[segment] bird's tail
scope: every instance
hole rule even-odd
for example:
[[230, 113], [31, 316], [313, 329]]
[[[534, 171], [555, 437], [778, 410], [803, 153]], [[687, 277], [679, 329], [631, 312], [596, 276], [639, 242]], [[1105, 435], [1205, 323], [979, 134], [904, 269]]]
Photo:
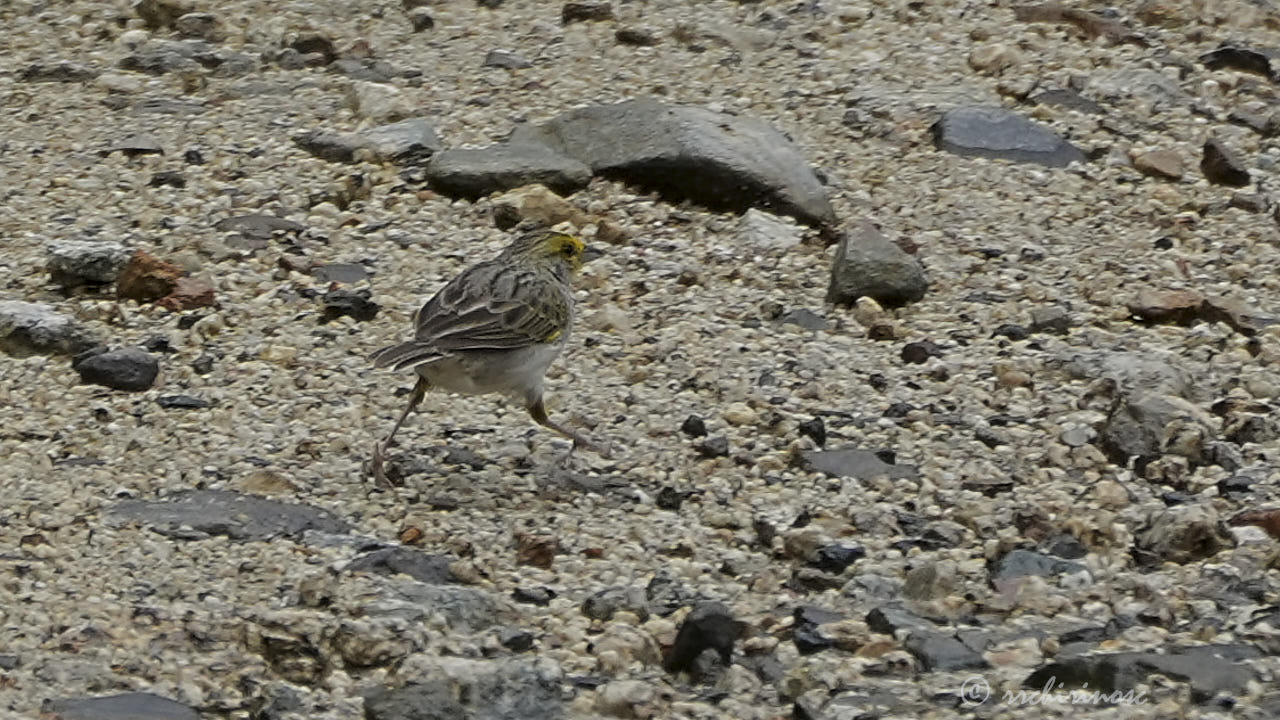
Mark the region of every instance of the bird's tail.
[[381, 349], [370, 355], [370, 359], [377, 368], [391, 368], [398, 371], [428, 363], [442, 357], [441, 352], [414, 341], [410, 341]]

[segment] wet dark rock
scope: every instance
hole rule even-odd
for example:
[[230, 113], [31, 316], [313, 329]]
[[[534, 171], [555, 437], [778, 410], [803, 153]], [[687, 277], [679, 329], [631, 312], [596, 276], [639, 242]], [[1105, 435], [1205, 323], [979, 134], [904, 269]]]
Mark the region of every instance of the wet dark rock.
[[988, 664], [979, 653], [955, 636], [926, 630], [913, 630], [904, 644], [905, 649], [916, 657], [925, 672], [944, 671], [987, 668]]
[[661, 509], [672, 511], [678, 511], [689, 493], [685, 492], [681, 492], [670, 486], [664, 486], [659, 492], [655, 499], [655, 505]]
[[824, 227], [833, 225], [836, 217], [822, 185], [796, 145], [765, 122], [747, 116], [719, 113], [705, 108], [662, 104], [651, 100], [634, 100], [612, 105], [598, 105], [569, 111], [540, 126], [521, 125], [512, 135], [512, 141], [539, 143], [589, 166], [595, 173], [657, 191], [669, 198], [692, 200], [716, 209], [743, 211], [755, 207], [794, 217], [803, 222]]
[[448, 556], [427, 554], [411, 548], [400, 546], [393, 546], [372, 551], [357, 557], [349, 562], [343, 569], [347, 572], [368, 572], [393, 576], [399, 574], [407, 575], [421, 582], [431, 584], [444, 584], [457, 581], [450, 568], [455, 559]]
[[1249, 185], [1251, 181], [1250, 175], [1242, 159], [1217, 138], [1212, 137], [1205, 141], [1203, 148], [1203, 154], [1200, 166], [1203, 174], [1211, 183], [1235, 187], [1243, 187]]
[[860, 479], [870, 479], [880, 475], [886, 475], [891, 478], [900, 478], [913, 479], [918, 477], [917, 467], [908, 465], [898, 465], [887, 463], [875, 452], [850, 446], [829, 450], [808, 451], [802, 452], [802, 461], [807, 470], [822, 472], [833, 477], [848, 477]]
[[175, 539], [196, 540], [219, 535], [242, 541], [271, 539], [280, 536], [295, 537], [308, 530], [339, 534], [350, 531], [346, 523], [327, 511], [305, 505], [282, 502], [261, 497], [223, 490], [195, 490], [179, 492], [156, 501], [126, 500], [116, 503], [106, 513], [115, 526], [135, 522], [149, 526], [156, 532]]
[[125, 348], [111, 351], [87, 353], [77, 357], [73, 363], [73, 367], [80, 376], [81, 382], [99, 385], [113, 389], [128, 391], [140, 391], [150, 389], [159, 373], [159, 363], [152, 355], [138, 348]]
[[935, 146], [942, 150], [961, 155], [1004, 159], [1016, 162], [1031, 163], [1060, 168], [1072, 162], [1084, 162], [1086, 158], [1083, 152], [1049, 129], [1010, 111], [994, 107], [961, 107], [949, 111], [932, 127]]
[[851, 304], [860, 297], [870, 297], [885, 307], [894, 307], [917, 301], [923, 298], [928, 286], [922, 267], [917, 259], [886, 238], [871, 223], [863, 221], [848, 232], [841, 235], [833, 262], [826, 301], [837, 304]]
[[360, 322], [369, 321], [375, 318], [381, 306], [371, 300], [371, 290], [365, 289], [356, 291], [344, 289], [337, 289], [326, 292], [322, 298], [323, 306], [323, 321], [328, 322], [343, 316], [349, 316]]
[[149, 693], [132, 692], [115, 695], [47, 700], [41, 705], [41, 717], [50, 720], [199, 720], [200, 714], [194, 709], [173, 700]]
[[997, 590], [1004, 591], [1016, 587], [1021, 579], [1033, 576], [1043, 577], [1077, 573], [1088, 570], [1084, 565], [1024, 549], [1015, 549], [1000, 557], [993, 565], [991, 572], [991, 583]]
[[364, 694], [364, 720], [561, 720], [566, 715], [561, 692], [562, 672], [551, 662], [512, 658], [503, 660], [472, 661], [470, 671], [463, 673], [431, 672], [399, 688], [375, 688]]
[[432, 189], [447, 196], [473, 199], [531, 184], [541, 184], [560, 194], [569, 194], [586, 186], [591, 176], [591, 169], [580, 161], [560, 154], [540, 144], [525, 142], [505, 142], [478, 149], [454, 149], [441, 152], [433, 157], [426, 171], [427, 179]]
[[1012, 340], [1021, 340], [1026, 339], [1029, 335], [1027, 328], [1017, 324], [1008, 323], [998, 326], [993, 332], [993, 336], [1002, 336]]
[[303, 55], [316, 54], [323, 56], [325, 64], [330, 63], [337, 59], [338, 52], [335, 44], [332, 39], [321, 33], [311, 32], [300, 35], [289, 44], [289, 48]]
[[699, 654], [708, 649], [714, 650], [725, 665], [729, 665], [735, 641], [742, 635], [742, 624], [735, 620], [726, 606], [717, 602], [707, 602], [697, 606], [687, 615], [681, 624], [674, 643], [664, 659], [663, 668], [673, 673], [688, 669]]
[[1256, 678], [1255, 672], [1239, 661], [1260, 657], [1262, 653], [1257, 648], [1247, 645], [1206, 645], [1197, 647], [1171, 648], [1162, 653], [1152, 652], [1129, 652], [1085, 655], [1061, 659], [1038, 669], [1026, 678], [1023, 685], [1028, 688], [1042, 688], [1052, 679], [1068, 688], [1085, 688], [1107, 694], [1131, 691], [1151, 675], [1158, 674], [1190, 685], [1192, 701], [1203, 704], [1221, 693], [1241, 694], [1247, 683]]

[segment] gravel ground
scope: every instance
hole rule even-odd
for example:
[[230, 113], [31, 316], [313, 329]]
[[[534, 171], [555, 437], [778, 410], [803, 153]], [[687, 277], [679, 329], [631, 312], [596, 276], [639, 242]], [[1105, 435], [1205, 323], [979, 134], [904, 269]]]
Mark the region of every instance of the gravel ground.
[[[111, 348], [146, 347], [160, 373], [142, 392], [85, 384], [64, 354], [12, 350], [0, 363], [4, 478], [0, 511], [0, 712], [12, 717], [121, 717], [71, 699], [124, 695], [117, 703], [163, 703], [157, 718], [464, 718], [1274, 717], [1280, 710], [1280, 563], [1264, 530], [1226, 522], [1243, 511], [1278, 529], [1280, 356], [1280, 234], [1271, 207], [1280, 149], [1265, 118], [1278, 97], [1265, 54], [1280, 46], [1280, 8], [1270, 2], [1155, 0], [1037, 23], [1003, 2], [614, 2], [611, 19], [564, 23], [560, 3], [507, 2], [204, 2], [182, 6], [211, 16], [145, 23], [164, 2], [14, 0], [0, 5], [0, 160], [4, 181], [0, 300], [47, 304]], [[431, 395], [392, 451], [404, 483], [397, 494], [371, 491], [361, 466], [401, 409], [412, 378], [372, 370], [366, 354], [404, 337], [412, 311], [450, 276], [505, 246], [492, 198], [453, 201], [429, 189], [412, 163], [326, 162], [293, 142], [309, 130], [361, 131], [403, 107], [430, 120], [447, 148], [482, 146], [575, 107], [638, 97], [756, 116], [789, 135], [819, 172], [842, 224], [868, 219], [924, 265], [929, 293], [903, 308], [825, 303], [834, 250], [818, 231], [758, 213], [715, 213], [598, 177], [569, 200], [592, 218], [583, 233], [603, 255], [583, 270], [575, 337], [547, 379], [550, 413], [614, 447], [611, 460], [583, 452], [558, 465], [566, 446], [501, 399]], [[212, 307], [118, 300], [113, 286], [67, 288], [50, 278], [50, 243], [115, 243], [171, 263], [217, 299]], [[1062, 168], [937, 150], [931, 128], [945, 111], [968, 104], [1002, 107], [1055, 130], [1089, 158]], [[397, 96], [351, 110], [351, 79], [323, 57], [330, 46], [339, 58], [383, 61]], [[1025, 705], [1003, 693], [1043, 689], [1046, 679], [1137, 693], [1134, 703]], [[219, 59], [173, 60], [158, 74], [123, 69], [150, 44], [181, 32], [205, 35]], [[302, 227], [257, 240], [213, 227], [221, 219], [258, 213], [288, 218]], [[1206, 138], [1219, 138], [1250, 176], [1244, 188], [1199, 164]], [[367, 289], [377, 316], [325, 315]], [[530, 61], [516, 69], [483, 65], [496, 48]], [[341, 283], [307, 267], [354, 263]], [[1201, 57], [1227, 41], [1237, 48], [1223, 63]]]

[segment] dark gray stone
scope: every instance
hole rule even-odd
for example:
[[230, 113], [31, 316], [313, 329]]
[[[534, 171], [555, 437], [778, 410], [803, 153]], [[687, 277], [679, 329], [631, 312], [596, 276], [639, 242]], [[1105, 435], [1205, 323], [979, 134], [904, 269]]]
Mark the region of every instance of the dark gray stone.
[[99, 344], [94, 334], [72, 317], [57, 312], [51, 307], [44, 304], [10, 300], [0, 301], [0, 351], [16, 357], [26, 357], [34, 355], [78, 355]]
[[318, 158], [331, 162], [349, 163], [354, 162], [356, 152], [367, 147], [365, 142], [358, 134], [323, 130], [313, 130], [298, 135], [293, 138], [295, 144]]
[[1205, 142], [1200, 166], [1203, 174], [1210, 183], [1234, 187], [1243, 187], [1249, 185], [1251, 181], [1250, 175], [1242, 159], [1217, 138], [1210, 138]]
[[369, 274], [363, 265], [351, 263], [338, 263], [318, 266], [311, 268], [311, 274], [322, 282], [334, 282], [344, 284], [354, 284], [367, 279]]
[[806, 308], [799, 308], [786, 311], [779, 319], [780, 323], [796, 325], [808, 330], [817, 331], [826, 331], [829, 327], [829, 323], [824, 317]]
[[1211, 507], [1203, 505], [1179, 505], [1156, 512], [1136, 534], [1135, 543], [1135, 552], [1140, 562], [1147, 564], [1166, 562], [1185, 564], [1210, 558], [1223, 550], [1235, 547], [1236, 541], [1234, 536]]
[[1030, 330], [1034, 333], [1066, 334], [1070, 329], [1071, 321], [1067, 310], [1060, 306], [1045, 306], [1032, 308]]
[[922, 267], [917, 259], [886, 238], [870, 222], [862, 222], [849, 232], [841, 235], [832, 266], [826, 301], [838, 304], [850, 304], [866, 295], [886, 307], [899, 306], [922, 299], [928, 287]]
[[882, 605], [871, 610], [866, 617], [867, 625], [872, 631], [883, 634], [893, 636], [900, 630], [929, 630], [935, 628], [936, 624], [932, 621], [896, 605]]
[[344, 289], [330, 290], [322, 297], [323, 307], [323, 321], [327, 322], [342, 316], [349, 316], [358, 321], [362, 322], [374, 319], [380, 309], [380, 305], [371, 300], [371, 292], [367, 289], [355, 291]]
[[523, 56], [512, 51], [501, 49], [495, 49], [489, 51], [483, 61], [483, 67], [492, 67], [508, 69], [522, 69], [532, 67], [533, 63]]
[[998, 107], [962, 107], [947, 111], [933, 127], [935, 147], [960, 155], [1005, 159], [1015, 162], [1032, 163], [1053, 167], [1061, 167], [1073, 162], [1083, 162], [1086, 158], [1083, 152], [1052, 131], [1017, 114]]
[[1163, 653], [1151, 652], [1133, 652], [1084, 655], [1063, 659], [1040, 668], [1027, 677], [1023, 684], [1027, 688], [1042, 689], [1050, 682], [1061, 683], [1067, 688], [1081, 688], [1106, 694], [1127, 692], [1156, 673], [1190, 685], [1192, 701], [1203, 704], [1221, 693], [1239, 694], [1245, 691], [1247, 683], [1256, 678], [1256, 673], [1240, 661], [1263, 656], [1260, 650], [1250, 645], [1207, 645], [1198, 647], [1172, 648]]
[[104, 284], [113, 282], [130, 257], [129, 251], [121, 244], [108, 241], [102, 242], [69, 240], [50, 243], [47, 248], [47, 268], [54, 282], [67, 286], [90, 284]]
[[1019, 579], [1031, 576], [1051, 576], [1075, 573], [1087, 570], [1084, 565], [1024, 549], [1016, 549], [1007, 553], [997, 560], [991, 570], [991, 583], [999, 591], [1016, 584]]
[[382, 60], [357, 58], [343, 58], [331, 62], [327, 68], [328, 72], [342, 75], [354, 80], [381, 83], [390, 83], [395, 78], [404, 75], [402, 70]]
[[540, 126], [521, 126], [512, 134], [512, 141], [539, 143], [589, 166], [596, 173], [657, 191], [670, 198], [687, 199], [718, 209], [744, 211], [754, 206], [775, 211], [813, 225], [828, 227], [835, 223], [835, 215], [822, 184], [796, 145], [761, 119], [726, 114], [699, 107], [667, 105], [646, 99], [611, 105], [597, 105], [569, 111]]
[[659, 570], [646, 586], [645, 591], [645, 597], [650, 611], [660, 616], [667, 616], [686, 606], [693, 605], [706, 599], [702, 595], [692, 590], [664, 570]]
[[443, 148], [443, 142], [430, 122], [420, 116], [371, 128], [358, 134], [364, 146], [372, 152], [377, 159], [391, 162], [408, 163], [424, 161]]
[[530, 184], [541, 184], [560, 194], [569, 194], [583, 188], [590, 180], [592, 170], [581, 162], [557, 153], [540, 144], [530, 143], [501, 143], [478, 149], [456, 149], [443, 151], [434, 156], [427, 167], [427, 179], [432, 189], [448, 196], [472, 199]]
[[[1163, 452], [1167, 426], [1174, 421], [1201, 424], [1206, 438], [1213, 430], [1202, 418], [1202, 413], [1192, 404], [1180, 397], [1150, 393], [1124, 396], [1113, 406], [1099, 434], [1098, 445], [1114, 463], [1121, 464], [1134, 457], [1144, 460], [1156, 457]], [[1202, 460], [1202, 453], [1197, 453], [1189, 459], [1196, 461]]]
[[51, 720], [200, 720], [196, 710], [175, 701], [149, 693], [132, 692], [109, 696], [46, 700], [41, 707], [42, 717], [47, 717]]
[[274, 216], [262, 214], [251, 214], [226, 218], [216, 222], [213, 229], [224, 232], [237, 232], [248, 238], [264, 240], [270, 239], [276, 232], [287, 233], [285, 232], [297, 233], [304, 230], [305, 226], [294, 221]]
[[36, 62], [23, 69], [19, 76], [19, 81], [36, 83], [45, 82], [62, 82], [67, 83], [88, 81], [97, 77], [98, 71], [92, 68], [65, 60], [60, 60], [49, 62]]
[[369, 617], [395, 617], [411, 623], [424, 622], [437, 615], [443, 617], [450, 628], [464, 632], [478, 631], [497, 625], [501, 618], [501, 609], [496, 599], [490, 594], [480, 589], [450, 584], [430, 584], [422, 582], [388, 579], [383, 582], [379, 600], [370, 603], [364, 610]]
[[861, 479], [868, 479], [881, 475], [886, 475], [891, 478], [901, 478], [914, 479], [919, 476], [916, 466], [890, 464], [885, 462], [873, 452], [850, 446], [841, 448], [829, 450], [806, 451], [802, 453], [802, 458], [807, 470], [823, 472], [832, 477], [847, 477]]
[[582, 2], [567, 2], [562, 7], [561, 17], [563, 25], [567, 25], [577, 22], [602, 21], [612, 20], [614, 16], [610, 2], [584, 1]]
[[988, 664], [978, 652], [954, 636], [936, 632], [917, 630], [912, 632], [904, 644], [905, 649], [917, 658], [925, 672], [987, 668]]
[[219, 490], [194, 490], [176, 493], [158, 501], [125, 500], [115, 504], [108, 512], [108, 517], [117, 525], [135, 522], [149, 526], [162, 535], [179, 539], [202, 539], [219, 535], [242, 541], [267, 540], [280, 536], [296, 536], [307, 530], [341, 534], [349, 531], [349, 525], [328, 511], [305, 505], [288, 503], [236, 492]]
[[124, 348], [116, 350], [90, 354], [76, 358], [73, 367], [80, 376], [81, 382], [99, 385], [113, 389], [127, 391], [142, 391], [151, 388], [159, 372], [159, 364], [154, 356], [138, 348]]
[[397, 689], [379, 688], [366, 692], [364, 700], [365, 720], [557, 720], [566, 716], [561, 691], [562, 676], [558, 669], [546, 661], [509, 659], [498, 661], [475, 661], [472, 670], [461, 676], [449, 676], [442, 673], [435, 673]]
[[455, 558], [441, 555], [430, 555], [408, 547], [396, 546], [376, 550], [360, 556], [348, 563], [344, 569], [348, 572], [369, 572], [387, 575], [404, 574], [426, 584], [444, 584], [454, 582], [455, 578], [449, 567]]
[[704, 650], [714, 650], [724, 664], [728, 665], [731, 659], [734, 644], [742, 632], [742, 624], [735, 620], [726, 606], [717, 602], [707, 602], [697, 606], [685, 617], [678, 631], [674, 643], [664, 659], [664, 669], [672, 673], [687, 670]]
[[649, 615], [649, 601], [646, 593], [642, 589], [619, 586], [614, 586], [600, 591], [590, 596], [582, 603], [581, 612], [587, 617], [594, 620], [606, 621], [612, 618], [615, 613], [621, 610], [627, 611], [636, 615], [642, 620], [646, 620]]

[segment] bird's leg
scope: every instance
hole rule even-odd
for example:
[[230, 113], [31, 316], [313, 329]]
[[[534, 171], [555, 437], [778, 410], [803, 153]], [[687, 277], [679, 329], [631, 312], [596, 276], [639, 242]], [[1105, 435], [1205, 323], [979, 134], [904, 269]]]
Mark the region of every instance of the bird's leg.
[[605, 455], [600, 448], [580, 434], [564, 427], [553, 421], [548, 416], [542, 398], [539, 396], [528, 404], [528, 411], [533, 420], [540, 425], [547, 428], [572, 441], [571, 449], [558, 461], [562, 464], [568, 460], [579, 446], [594, 451], [603, 456]]
[[408, 403], [384, 441], [376, 443], [370, 469], [376, 484], [380, 487], [392, 487], [385, 475], [384, 466], [385, 452], [389, 447], [396, 433], [408, 416], [420, 404], [429, 388], [429, 384], [425, 378], [419, 377], [413, 389]]

